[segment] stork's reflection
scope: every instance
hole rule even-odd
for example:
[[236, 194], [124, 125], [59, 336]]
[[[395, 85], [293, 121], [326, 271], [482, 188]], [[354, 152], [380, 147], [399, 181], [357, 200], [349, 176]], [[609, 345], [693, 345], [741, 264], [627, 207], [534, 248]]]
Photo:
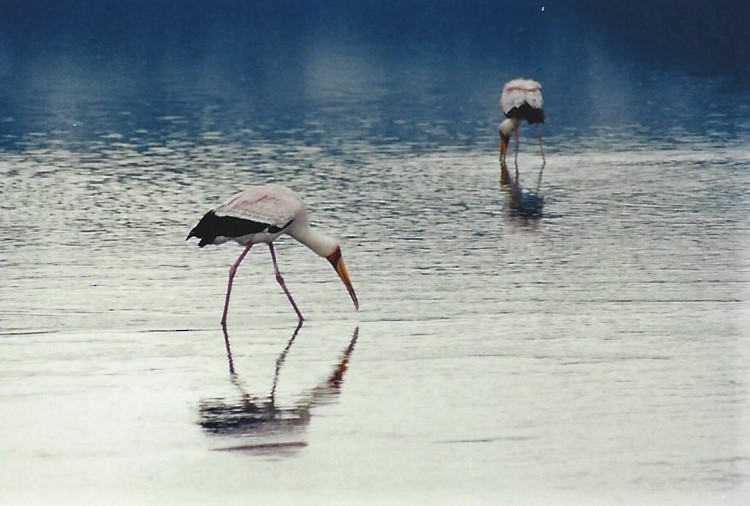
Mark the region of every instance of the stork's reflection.
[[281, 370], [288, 354], [302, 326], [301, 322], [294, 331], [291, 337], [277, 359], [270, 394], [263, 396], [258, 396], [248, 393], [234, 367], [229, 338], [226, 327], [223, 328], [231, 381], [238, 391], [239, 395], [228, 398], [214, 398], [202, 400], [199, 405], [200, 425], [206, 432], [216, 435], [225, 436], [230, 444], [219, 449], [227, 451], [240, 451], [272, 455], [292, 454], [298, 449], [307, 445], [304, 432], [310, 421], [312, 408], [333, 401], [340, 392], [347, 367], [358, 337], [358, 326], [354, 330], [350, 342], [326, 379], [306, 393], [293, 406], [276, 406], [276, 390]]
[[500, 181], [501, 189], [505, 195], [505, 205], [511, 217], [520, 217], [526, 219], [541, 218], [543, 213], [544, 203], [544, 198], [541, 188], [543, 174], [546, 162], [543, 162], [539, 172], [535, 189], [523, 189], [520, 183], [518, 164], [515, 164], [515, 170], [513, 175], [511, 175], [506, 163], [501, 160], [500, 169]]

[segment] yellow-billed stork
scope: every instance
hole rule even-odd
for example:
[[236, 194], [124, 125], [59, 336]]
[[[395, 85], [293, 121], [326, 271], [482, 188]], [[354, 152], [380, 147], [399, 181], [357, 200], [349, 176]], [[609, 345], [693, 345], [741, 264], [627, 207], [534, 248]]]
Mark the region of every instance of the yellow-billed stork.
[[193, 237], [200, 239], [198, 246], [203, 247], [208, 244], [220, 244], [232, 240], [245, 247], [230, 269], [221, 324], [225, 327], [233, 280], [238, 267], [253, 245], [259, 243], [266, 243], [269, 248], [277, 280], [289, 300], [301, 323], [303, 317], [285, 284], [277, 264], [273, 241], [283, 234], [287, 234], [330, 262], [346, 287], [356, 309], [360, 306], [342, 258], [339, 244], [332, 238], [314, 230], [310, 227], [306, 210], [302, 200], [298, 194], [289, 188], [278, 184], [269, 184], [264, 186], [252, 187], [235, 195], [205, 214], [196, 226], [191, 230], [186, 239]]

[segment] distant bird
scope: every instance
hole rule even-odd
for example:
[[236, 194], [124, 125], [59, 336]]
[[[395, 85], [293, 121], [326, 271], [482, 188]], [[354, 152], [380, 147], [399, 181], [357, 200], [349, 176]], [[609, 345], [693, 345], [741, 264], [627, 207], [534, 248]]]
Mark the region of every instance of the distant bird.
[[225, 327], [233, 279], [238, 267], [253, 245], [262, 242], [268, 244], [277, 280], [302, 323], [303, 317], [285, 284], [277, 264], [273, 241], [283, 234], [289, 235], [329, 261], [334, 268], [347, 289], [356, 309], [358, 309], [358, 301], [347, 272], [341, 253], [340, 247], [334, 239], [312, 229], [309, 224], [307, 212], [299, 195], [287, 187], [275, 183], [262, 186], [252, 187], [235, 195], [204, 215], [197, 225], [191, 230], [186, 239], [193, 237], [199, 238], [199, 248], [209, 244], [221, 244], [230, 240], [234, 240], [245, 248], [230, 269], [225, 302], [221, 324]]
[[501, 140], [500, 151], [500, 161], [505, 161], [508, 145], [511, 135], [514, 135], [516, 142], [516, 159], [517, 159], [519, 140], [519, 131], [521, 124], [525, 119], [529, 124], [537, 124], [537, 136], [541, 151], [543, 163], [546, 163], [541, 136], [540, 124], [544, 122], [546, 117], [543, 108], [543, 100], [541, 92], [541, 83], [528, 79], [513, 79], [505, 84], [503, 90], [500, 101], [500, 105], [507, 119], [502, 122], [499, 127], [499, 132]]

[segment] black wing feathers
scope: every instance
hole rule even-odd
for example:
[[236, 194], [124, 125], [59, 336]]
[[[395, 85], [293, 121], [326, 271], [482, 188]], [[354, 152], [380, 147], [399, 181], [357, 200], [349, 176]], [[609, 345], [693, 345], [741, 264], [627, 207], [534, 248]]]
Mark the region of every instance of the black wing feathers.
[[202, 247], [213, 242], [216, 237], [220, 236], [233, 238], [265, 231], [272, 233], [277, 233], [290, 224], [293, 220], [281, 227], [246, 219], [229, 216], [217, 216], [213, 211], [209, 211], [190, 232], [187, 238], [196, 237], [200, 239], [199, 246]]
[[542, 109], [534, 108], [525, 101], [521, 106], [512, 108], [505, 114], [509, 118], [514, 118], [522, 121], [525, 120], [529, 123], [532, 124], [544, 123], [546, 117], [544, 112]]
[[268, 227], [268, 232], [273, 234], [279, 232], [289, 226], [294, 220], [293, 219], [280, 227], [279, 227], [272, 225]]

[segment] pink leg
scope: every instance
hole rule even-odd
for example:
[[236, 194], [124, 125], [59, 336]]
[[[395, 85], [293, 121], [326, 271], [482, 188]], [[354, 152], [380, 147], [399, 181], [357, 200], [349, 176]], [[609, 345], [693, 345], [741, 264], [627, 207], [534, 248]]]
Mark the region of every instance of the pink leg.
[[285, 284], [282, 276], [278, 268], [274, 248], [272, 243], [268, 243], [274, 267], [277, 282], [279, 283], [294, 309], [298, 317], [300, 324], [304, 319], [302, 315]]
[[540, 148], [543, 161], [543, 164], [546, 164], [546, 162], [542, 141], [541, 129], [538, 125], [537, 128], [537, 136]]
[[514, 161], [517, 168], [517, 160], [519, 148], [520, 140], [519, 142], [519, 137], [520, 123], [514, 128], [515, 148], [516, 146], [515, 153], [515, 159]]
[[226, 326], [226, 322], [227, 318], [228, 308], [230, 297], [233, 281], [237, 268], [251, 248], [253, 243], [250, 243], [243, 251], [235, 262], [230, 268], [224, 308], [221, 322], [222, 326]]

